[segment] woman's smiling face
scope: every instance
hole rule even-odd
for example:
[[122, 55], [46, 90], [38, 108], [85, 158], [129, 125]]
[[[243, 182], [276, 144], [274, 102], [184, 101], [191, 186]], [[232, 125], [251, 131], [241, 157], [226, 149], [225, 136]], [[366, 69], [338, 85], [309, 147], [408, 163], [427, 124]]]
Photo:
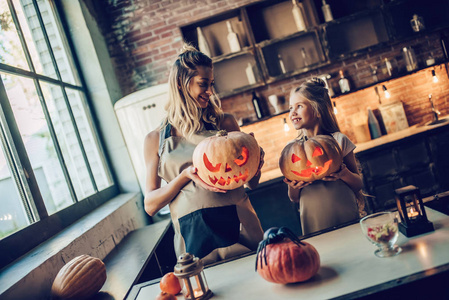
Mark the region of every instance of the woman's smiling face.
[[197, 101], [199, 107], [204, 108], [208, 106], [210, 98], [213, 93], [212, 89], [214, 85], [214, 80], [213, 69], [209, 67], [203, 66], [199, 66], [195, 69], [197, 70], [197, 75], [193, 77], [190, 81], [189, 86], [189, 92], [192, 97]]
[[314, 126], [318, 124], [318, 119], [315, 115], [315, 113], [309, 101], [298, 93], [292, 93], [290, 97], [289, 117], [293, 125], [296, 130], [303, 129], [310, 129], [314, 127]]

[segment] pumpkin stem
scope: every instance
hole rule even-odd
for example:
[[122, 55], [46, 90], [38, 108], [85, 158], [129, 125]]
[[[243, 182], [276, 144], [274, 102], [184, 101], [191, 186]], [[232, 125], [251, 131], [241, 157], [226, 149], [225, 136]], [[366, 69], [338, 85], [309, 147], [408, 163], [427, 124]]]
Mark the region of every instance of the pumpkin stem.
[[226, 136], [228, 135], [228, 132], [225, 130], [219, 130], [216, 134], [217, 137]]

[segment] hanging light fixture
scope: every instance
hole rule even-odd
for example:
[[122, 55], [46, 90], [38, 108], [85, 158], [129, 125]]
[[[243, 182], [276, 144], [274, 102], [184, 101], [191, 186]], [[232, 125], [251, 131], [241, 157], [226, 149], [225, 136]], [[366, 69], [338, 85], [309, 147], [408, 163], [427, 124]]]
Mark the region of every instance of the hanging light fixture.
[[438, 83], [439, 80], [437, 76], [436, 75], [435, 70], [430, 71], [432, 72], [433, 81], [434, 83]]
[[389, 91], [387, 89], [385, 85], [382, 85], [382, 88], [384, 92], [385, 97], [388, 99], [392, 96], [391, 95]]

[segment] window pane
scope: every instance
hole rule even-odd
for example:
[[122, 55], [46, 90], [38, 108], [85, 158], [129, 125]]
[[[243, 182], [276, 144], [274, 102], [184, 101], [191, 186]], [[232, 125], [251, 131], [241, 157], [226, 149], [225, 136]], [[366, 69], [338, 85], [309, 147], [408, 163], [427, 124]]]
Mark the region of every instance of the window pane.
[[95, 193], [94, 187], [89, 174], [75, 130], [76, 130], [65, 102], [61, 87], [45, 83], [41, 83], [44, 96], [60, 146], [70, 175], [71, 180], [75, 190], [78, 200], [83, 199], [92, 194]]
[[83, 96], [84, 94], [78, 91], [71, 89], [66, 89], [72, 111], [75, 117], [76, 122], [89, 163], [97, 186], [98, 190], [102, 190], [112, 185], [112, 179], [106, 166], [106, 163], [100, 153], [100, 147], [98, 141], [93, 133], [95, 132], [92, 122], [87, 113], [89, 110], [86, 104], [86, 100]]
[[53, 213], [72, 204], [73, 200], [70, 194], [54, 145], [35, 87], [32, 80], [22, 77], [3, 74], [4, 83], [6, 90], [14, 115], [17, 124], [37, 181], [46, 207], [49, 214]]
[[39, 22], [32, 0], [13, 0], [14, 7], [19, 19], [20, 25], [24, 35], [32, 60], [34, 66], [37, 73], [45, 75], [55, 79], [57, 79], [56, 72], [49, 53], [48, 48], [45, 42], [44, 35]]
[[0, 0], [0, 23], [1, 27], [0, 34], [0, 62], [12, 66], [26, 70], [29, 70], [25, 55], [22, 48], [18, 34], [9, 9], [6, 0]]
[[[69, 55], [69, 49], [67, 45], [66, 41], [61, 32], [59, 23], [54, 12], [49, 4], [48, 0], [38, 0], [38, 6], [44, 22], [45, 29], [49, 38], [52, 50], [54, 54], [61, 77], [64, 82], [74, 84], [80, 84], [80, 82], [73, 66], [73, 62], [71, 60], [71, 55]], [[22, 2], [31, 2], [31, 0], [22, 0]]]
[[0, 193], [1, 197], [0, 214], [0, 239], [25, 227], [30, 224], [24, 207], [14, 179], [10, 171], [10, 166], [5, 158], [5, 150], [2, 144], [0, 144], [1, 149], [0, 154]]

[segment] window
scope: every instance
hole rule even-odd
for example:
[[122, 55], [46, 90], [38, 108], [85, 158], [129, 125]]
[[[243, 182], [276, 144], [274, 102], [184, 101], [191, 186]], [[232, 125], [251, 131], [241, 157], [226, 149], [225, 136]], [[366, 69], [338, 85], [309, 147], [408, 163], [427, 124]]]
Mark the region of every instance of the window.
[[[82, 78], [76, 67], [76, 61], [71, 53], [70, 44], [64, 33], [62, 23], [52, 0], [0, 0], [0, 193], [1, 197], [0, 214], [0, 248], [11, 249], [0, 260], [0, 267], [16, 258], [74, 221], [90, 210], [102, 203], [117, 192], [101, 148], [92, 119], [88, 104], [88, 95], [82, 82]], [[27, 246], [22, 245], [18, 246], [17, 242], [27, 240]]]

